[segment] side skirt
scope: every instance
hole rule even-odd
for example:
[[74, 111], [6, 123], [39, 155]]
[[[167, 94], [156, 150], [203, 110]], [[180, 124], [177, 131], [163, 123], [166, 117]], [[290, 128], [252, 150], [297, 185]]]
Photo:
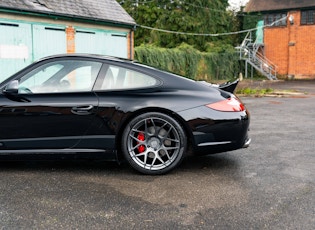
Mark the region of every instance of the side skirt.
[[32, 156], [32, 159], [40, 158], [42, 160], [48, 158], [50, 159], [54, 157], [66, 158], [68, 157], [89, 159], [93, 159], [95, 158], [104, 160], [115, 161], [118, 159], [116, 150], [91, 149], [29, 149], [27, 150], [0, 150], [0, 154], [1, 160], [5, 160], [6, 157], [16, 157], [17, 159], [22, 156], [28, 157]]

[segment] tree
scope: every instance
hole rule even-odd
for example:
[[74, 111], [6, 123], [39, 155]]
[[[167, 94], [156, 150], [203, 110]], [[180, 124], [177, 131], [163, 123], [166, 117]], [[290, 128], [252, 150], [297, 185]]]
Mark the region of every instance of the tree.
[[[235, 23], [235, 17], [233, 13], [225, 9], [228, 7], [228, 0], [137, 0], [122, 0], [118, 1], [134, 19], [140, 25], [167, 30], [187, 33], [208, 34], [215, 34], [228, 32], [237, 30], [237, 23]], [[172, 48], [176, 47], [183, 43], [186, 43], [202, 51], [211, 50], [217, 44], [233, 44], [236, 39], [232, 36], [195, 36], [184, 34], [178, 34], [161, 32], [137, 27], [135, 34], [135, 45], [138, 46], [141, 44], [154, 44], [161, 47]]]

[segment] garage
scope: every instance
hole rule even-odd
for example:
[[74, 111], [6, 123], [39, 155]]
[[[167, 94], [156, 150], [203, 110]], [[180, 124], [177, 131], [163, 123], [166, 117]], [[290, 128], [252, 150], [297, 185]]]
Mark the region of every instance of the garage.
[[3, 0], [0, 4], [0, 71], [1, 69], [0, 81], [4, 80], [14, 73], [31, 63], [43, 57], [56, 54], [69, 53], [90, 53], [99, 54], [131, 59], [133, 58], [133, 31], [135, 26], [135, 22], [115, 0], [110, 0], [98, 2], [87, 0], [71, 0], [60, 4], [60, 1], [30, 0], [15, 1], [9, 0]]

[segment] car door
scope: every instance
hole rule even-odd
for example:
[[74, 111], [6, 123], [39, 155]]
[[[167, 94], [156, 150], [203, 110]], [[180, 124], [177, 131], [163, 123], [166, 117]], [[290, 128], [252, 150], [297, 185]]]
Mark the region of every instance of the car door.
[[95, 117], [98, 106], [98, 100], [96, 96], [92, 91], [94, 83], [103, 63], [91, 60], [77, 59], [72, 58], [65, 58], [53, 59], [39, 64], [15, 78], [10, 84], [18, 84], [18, 90], [16, 94], [7, 92], [3, 93], [0, 97], [0, 127], [2, 131], [0, 133], [0, 149], [58, 149], [75, 147], [86, 131]]

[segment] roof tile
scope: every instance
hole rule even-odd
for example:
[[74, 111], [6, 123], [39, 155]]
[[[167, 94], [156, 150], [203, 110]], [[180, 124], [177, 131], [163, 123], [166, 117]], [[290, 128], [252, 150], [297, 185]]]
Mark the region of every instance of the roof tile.
[[255, 12], [274, 11], [279, 10], [298, 9], [311, 7], [315, 7], [315, 1], [313, 0], [250, 0], [247, 4], [245, 8], [245, 12]]
[[0, 0], [0, 8], [6, 8], [18, 10], [23, 10], [31, 12], [47, 13], [52, 14], [63, 16], [68, 16], [76, 18], [90, 19], [103, 21], [107, 21], [117, 23], [121, 23], [130, 25], [134, 25], [136, 24], [134, 20], [120, 5], [117, 1], [113, 0], [51, 0]]

